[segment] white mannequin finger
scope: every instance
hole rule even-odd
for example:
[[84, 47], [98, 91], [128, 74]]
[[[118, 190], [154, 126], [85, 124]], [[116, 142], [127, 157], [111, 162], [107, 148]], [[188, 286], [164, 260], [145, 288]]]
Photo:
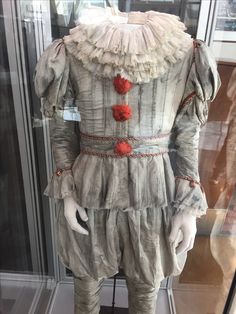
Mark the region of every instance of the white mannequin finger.
[[76, 209], [74, 208], [65, 208], [64, 215], [68, 222], [72, 220], [76, 217]]
[[191, 242], [190, 240], [189, 248], [188, 246], [187, 251], [191, 250], [193, 248], [194, 244], [195, 237], [192, 237]]
[[184, 252], [185, 252], [189, 245], [190, 244], [191, 236], [189, 236], [189, 234], [185, 231], [187, 230], [182, 230], [183, 232], [183, 241], [181, 242], [180, 243], [176, 249], [176, 254], [180, 254]]
[[69, 215], [65, 215], [65, 217], [67, 221], [67, 223], [70, 225], [71, 229], [74, 225], [76, 220], [76, 224], [77, 222], [77, 220], [73, 217]]
[[86, 211], [83, 207], [80, 207], [77, 203], [77, 209], [79, 213], [80, 217], [83, 221], [88, 221], [88, 217]]
[[77, 232], [82, 234], [87, 235], [89, 234], [89, 232], [83, 228], [80, 224], [76, 223], [78, 224], [74, 226], [76, 227], [70, 228], [73, 230]]
[[85, 229], [78, 223], [76, 218], [69, 218], [71, 219], [67, 220], [68, 224], [70, 225], [71, 229], [79, 233], [86, 235], [88, 235], [88, 231]]
[[182, 241], [176, 249], [176, 254], [178, 254], [176, 255], [181, 254], [186, 251], [187, 248], [189, 244], [189, 243], [186, 239]]
[[73, 227], [72, 226], [72, 230], [73, 230], [81, 234], [87, 235], [90, 233], [85, 229], [78, 223], [76, 223], [78, 224]]
[[176, 221], [172, 221], [171, 228], [171, 233], [170, 231], [169, 238], [170, 242], [174, 242], [177, 237], [178, 232], [179, 228], [179, 223]]

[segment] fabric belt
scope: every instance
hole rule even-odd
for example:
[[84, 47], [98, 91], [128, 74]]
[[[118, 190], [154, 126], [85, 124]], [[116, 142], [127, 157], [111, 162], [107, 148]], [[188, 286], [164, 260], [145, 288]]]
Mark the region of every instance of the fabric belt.
[[132, 137], [124, 137], [102, 136], [97, 136], [80, 132], [80, 153], [98, 156], [105, 157], [112, 157], [116, 158], [129, 157], [144, 157], [161, 155], [169, 152], [170, 133], [166, 133], [158, 134], [154, 136]]

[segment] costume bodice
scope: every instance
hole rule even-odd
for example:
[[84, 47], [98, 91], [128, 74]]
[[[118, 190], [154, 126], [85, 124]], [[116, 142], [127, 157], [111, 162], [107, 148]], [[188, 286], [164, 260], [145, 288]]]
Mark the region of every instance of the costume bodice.
[[[199, 181], [198, 164], [198, 144], [200, 127], [206, 122], [208, 111], [207, 101], [214, 99], [220, 86], [220, 80], [215, 60], [211, 51], [203, 41], [193, 39], [185, 32], [186, 28], [176, 15], [150, 11], [145, 13], [132, 12], [127, 19], [131, 24], [108, 19], [99, 24], [81, 24], [71, 30], [69, 35], [55, 41], [47, 48], [37, 64], [35, 75], [35, 85], [37, 94], [42, 98], [41, 110], [45, 116], [54, 119], [51, 135], [56, 166], [63, 170], [54, 175], [45, 192], [47, 196], [62, 198], [70, 194], [74, 196], [80, 206], [94, 209], [115, 208], [136, 210], [148, 207], [174, 206], [178, 210], [187, 210], [197, 215], [205, 213], [207, 206], [206, 199]], [[81, 121], [60, 121], [56, 114], [63, 109], [68, 101], [79, 108]], [[138, 20], [143, 22], [139, 27], [131, 27]], [[79, 133], [74, 132], [75, 125], [79, 127]], [[174, 157], [171, 162], [172, 152]]]

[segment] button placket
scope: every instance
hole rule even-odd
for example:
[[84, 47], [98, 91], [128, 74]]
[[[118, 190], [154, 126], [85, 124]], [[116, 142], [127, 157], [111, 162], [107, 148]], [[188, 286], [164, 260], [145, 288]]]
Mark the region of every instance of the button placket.
[[[120, 103], [112, 106], [113, 113], [113, 117], [117, 122], [119, 131], [119, 135], [123, 137], [127, 137], [128, 135], [128, 121], [132, 116], [132, 108], [129, 106], [128, 101], [128, 93], [133, 86], [133, 83], [123, 78], [119, 75], [117, 75], [113, 80], [113, 84], [115, 89], [118, 94], [120, 94]], [[114, 152], [119, 155], [126, 155], [131, 153], [132, 151], [132, 145], [127, 141], [123, 140], [117, 141], [114, 147]]]

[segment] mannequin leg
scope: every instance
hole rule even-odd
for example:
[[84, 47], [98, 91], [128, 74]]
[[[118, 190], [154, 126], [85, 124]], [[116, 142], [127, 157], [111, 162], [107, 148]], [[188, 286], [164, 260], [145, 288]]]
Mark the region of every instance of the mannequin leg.
[[76, 277], [74, 277], [74, 313], [77, 314], [99, 314], [100, 310], [100, 292], [102, 285], [103, 279], [97, 281], [89, 277], [80, 278]]
[[156, 308], [157, 292], [158, 294], [159, 287], [155, 288], [151, 285], [146, 284], [142, 282], [139, 282], [126, 278], [126, 280], [128, 291], [129, 313], [132, 314], [155, 314]]

